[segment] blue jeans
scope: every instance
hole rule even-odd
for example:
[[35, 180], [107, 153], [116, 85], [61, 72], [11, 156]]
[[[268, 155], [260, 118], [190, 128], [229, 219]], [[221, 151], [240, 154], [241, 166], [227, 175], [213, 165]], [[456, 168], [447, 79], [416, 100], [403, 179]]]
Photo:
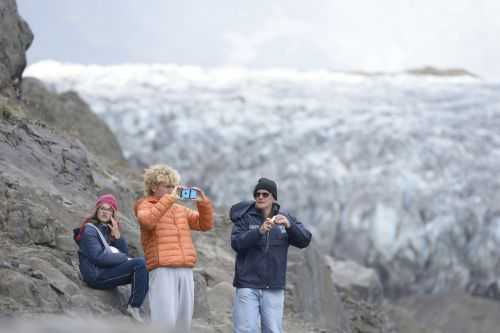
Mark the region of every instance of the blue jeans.
[[262, 333], [282, 333], [282, 324], [284, 300], [284, 289], [263, 289], [237, 288], [235, 293], [233, 305], [233, 319], [234, 333], [256, 333], [260, 332], [260, 326], [262, 329]]
[[123, 263], [113, 267], [101, 269], [96, 281], [89, 283], [90, 286], [97, 289], [110, 289], [122, 285], [131, 284], [131, 295], [128, 303], [133, 307], [140, 307], [144, 301], [148, 288], [149, 281], [148, 280], [148, 274], [145, 261], [142, 257], [131, 259]]

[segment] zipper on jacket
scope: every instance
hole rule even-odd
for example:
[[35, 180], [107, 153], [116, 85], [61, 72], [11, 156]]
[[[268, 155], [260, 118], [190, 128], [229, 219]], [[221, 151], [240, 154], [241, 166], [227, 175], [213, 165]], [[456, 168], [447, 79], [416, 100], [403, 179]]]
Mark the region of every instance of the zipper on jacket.
[[265, 252], [267, 253], [269, 249], [270, 239], [270, 235], [269, 237], [270, 231], [269, 231], [267, 232], [266, 233], [266, 239]]
[[[272, 229], [267, 232], [266, 233], [266, 239], [265, 252], [268, 252], [270, 244], [270, 233], [271, 233], [273, 228], [270, 228]], [[278, 214], [279, 210], [279, 205], [275, 205], [273, 202], [271, 213], [271, 218], [274, 218]], [[265, 221], [265, 216], [264, 219]]]
[[184, 254], [183, 244], [182, 246], [180, 231], [179, 226], [177, 222], [177, 219], [175, 214], [173, 214], [174, 223], [177, 229], [178, 241], [179, 246], [182, 254], [182, 263], [184, 264], [186, 263], [185, 252]]
[[265, 280], [266, 287], [264, 288], [268, 289], [269, 287], [269, 279], [270, 281], [269, 274], [269, 254], [268, 252], [270, 244], [270, 234], [272, 230], [272, 229], [266, 232], [266, 237], [265, 242], [266, 242], [264, 251], [265, 255], [266, 267], [266, 282]]

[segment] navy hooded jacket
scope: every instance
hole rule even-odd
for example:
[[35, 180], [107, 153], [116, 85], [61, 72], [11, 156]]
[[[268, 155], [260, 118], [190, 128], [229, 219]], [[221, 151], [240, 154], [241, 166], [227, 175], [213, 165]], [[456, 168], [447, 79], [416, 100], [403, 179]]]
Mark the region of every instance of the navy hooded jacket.
[[114, 240], [111, 239], [110, 230], [106, 225], [100, 223], [95, 225], [97, 226], [105, 238], [109, 245], [116, 247], [121, 253], [113, 253], [105, 250], [105, 246], [101, 240], [96, 229], [88, 225], [85, 225], [79, 242], [77, 242], [80, 248], [79, 253], [80, 270], [83, 280], [91, 285], [94, 282], [99, 279], [99, 274], [103, 269], [112, 267], [120, 264], [128, 260], [128, 247], [126, 239], [123, 236], [118, 239]]
[[[259, 228], [264, 220], [263, 216], [256, 210], [255, 201], [246, 201], [234, 205], [230, 211], [230, 217], [233, 223], [231, 238], [231, 246], [237, 253], [233, 285], [238, 288], [273, 289], [284, 289], [286, 283], [287, 255], [289, 245], [301, 248], [307, 247], [311, 241], [312, 235], [296, 218], [285, 212], [279, 211], [279, 213], [287, 217], [291, 225], [287, 230], [284, 225], [275, 225], [268, 234], [261, 235]], [[278, 211], [280, 206], [274, 202], [273, 210]]]

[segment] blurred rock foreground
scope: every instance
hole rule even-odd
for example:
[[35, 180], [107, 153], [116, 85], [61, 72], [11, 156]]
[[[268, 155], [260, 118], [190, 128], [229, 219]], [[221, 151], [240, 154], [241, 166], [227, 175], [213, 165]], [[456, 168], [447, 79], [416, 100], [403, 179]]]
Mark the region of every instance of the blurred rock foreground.
[[[141, 174], [129, 168], [113, 134], [76, 93], [68, 92], [60, 94], [50, 91], [38, 80], [26, 79], [21, 86], [21, 78], [26, 62], [26, 51], [34, 38], [28, 26], [20, 17], [14, 0], [0, 0], [0, 332], [138, 332], [158, 332], [154, 327], [135, 325], [122, 311], [128, 297], [128, 286], [109, 291], [89, 289], [79, 278], [77, 248], [72, 239], [72, 228], [76, 227], [90, 210], [99, 194], [110, 191], [119, 199], [122, 224], [134, 255], [141, 253], [138, 236], [138, 227], [132, 213], [133, 202], [141, 193]], [[499, 323], [496, 315], [500, 310], [498, 303], [458, 293], [452, 295], [408, 297], [390, 305], [384, 298], [380, 281], [374, 271], [351, 262], [326, 256], [314, 245], [303, 251], [290, 249], [285, 311], [285, 332], [409, 332], [494, 332]], [[200, 260], [195, 270], [195, 311], [194, 332], [231, 332], [232, 279], [234, 256], [229, 244], [231, 224], [222, 208], [217, 214], [215, 230], [207, 233], [195, 233], [195, 240]]]

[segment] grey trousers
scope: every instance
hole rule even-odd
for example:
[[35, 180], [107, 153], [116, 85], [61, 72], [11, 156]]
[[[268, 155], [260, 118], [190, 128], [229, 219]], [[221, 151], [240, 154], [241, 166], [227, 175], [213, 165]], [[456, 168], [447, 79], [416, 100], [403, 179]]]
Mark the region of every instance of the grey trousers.
[[191, 268], [176, 268], [160, 267], [152, 270], [149, 274], [149, 299], [151, 314], [151, 321], [154, 326], [165, 329], [165, 332], [190, 332], [193, 313], [194, 301], [194, 289], [193, 272]]

